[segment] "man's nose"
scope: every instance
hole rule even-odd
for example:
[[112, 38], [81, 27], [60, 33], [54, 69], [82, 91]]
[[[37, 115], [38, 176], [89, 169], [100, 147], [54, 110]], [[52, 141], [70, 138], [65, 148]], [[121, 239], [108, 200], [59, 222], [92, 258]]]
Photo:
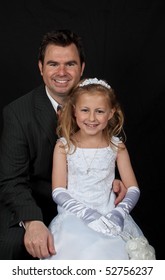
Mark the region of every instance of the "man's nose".
[[66, 69], [65, 65], [60, 65], [58, 68], [58, 72], [60, 75], [64, 75], [66, 73]]

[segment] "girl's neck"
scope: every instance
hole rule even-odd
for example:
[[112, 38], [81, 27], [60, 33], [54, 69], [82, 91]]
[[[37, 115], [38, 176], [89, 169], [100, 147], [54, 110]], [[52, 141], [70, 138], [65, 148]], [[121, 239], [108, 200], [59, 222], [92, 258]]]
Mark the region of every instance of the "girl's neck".
[[104, 138], [103, 134], [95, 135], [85, 135], [79, 131], [75, 134], [74, 140], [75, 139], [76, 142], [78, 147], [85, 148], [96, 148], [107, 147], [107, 143], [105, 139]]

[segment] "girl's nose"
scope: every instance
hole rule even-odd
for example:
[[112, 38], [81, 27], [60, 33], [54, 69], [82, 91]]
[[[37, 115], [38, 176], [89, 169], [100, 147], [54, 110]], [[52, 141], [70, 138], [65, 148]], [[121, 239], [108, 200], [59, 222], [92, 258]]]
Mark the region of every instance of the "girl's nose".
[[91, 121], [94, 121], [95, 119], [95, 112], [90, 112], [89, 117], [90, 122]]

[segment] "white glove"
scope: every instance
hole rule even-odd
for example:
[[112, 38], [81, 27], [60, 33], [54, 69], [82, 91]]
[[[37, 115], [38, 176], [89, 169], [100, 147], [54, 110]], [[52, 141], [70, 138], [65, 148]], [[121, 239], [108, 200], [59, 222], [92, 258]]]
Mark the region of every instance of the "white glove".
[[102, 232], [103, 234], [110, 233], [110, 231], [106, 224], [103, 222], [102, 217], [102, 215], [100, 218], [89, 223], [88, 224], [89, 227], [94, 230], [98, 232]]
[[119, 232], [123, 230], [124, 224], [124, 220], [126, 216], [127, 215], [129, 214], [136, 204], [138, 200], [140, 195], [140, 191], [138, 187], [134, 186], [132, 186], [128, 188], [128, 189], [124, 199], [109, 213], [105, 216], [107, 218], [109, 222], [116, 226], [116, 230]]
[[60, 206], [64, 209], [72, 213], [78, 217], [82, 219], [87, 223], [89, 223], [100, 218], [101, 216], [101, 214], [100, 213], [93, 209], [88, 207], [82, 203], [73, 198], [69, 193], [67, 189], [61, 187], [57, 187], [59, 188], [54, 189], [52, 193], [53, 200]]
[[102, 216], [100, 218], [89, 223], [88, 226], [92, 229], [98, 232], [101, 232], [102, 233], [110, 236], [118, 234], [118, 230], [119, 230], [118, 226], [117, 226], [111, 222], [109, 221], [108, 220], [106, 217]]

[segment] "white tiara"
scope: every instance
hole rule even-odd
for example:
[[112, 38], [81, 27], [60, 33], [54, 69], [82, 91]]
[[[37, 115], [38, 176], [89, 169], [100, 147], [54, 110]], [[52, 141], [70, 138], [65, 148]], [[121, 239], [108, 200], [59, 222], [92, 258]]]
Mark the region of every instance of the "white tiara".
[[99, 80], [96, 78], [88, 78], [90, 79], [85, 79], [81, 84], [80, 82], [79, 87], [81, 87], [92, 84], [96, 84], [101, 85], [109, 89], [111, 88], [111, 86], [103, 80]]

